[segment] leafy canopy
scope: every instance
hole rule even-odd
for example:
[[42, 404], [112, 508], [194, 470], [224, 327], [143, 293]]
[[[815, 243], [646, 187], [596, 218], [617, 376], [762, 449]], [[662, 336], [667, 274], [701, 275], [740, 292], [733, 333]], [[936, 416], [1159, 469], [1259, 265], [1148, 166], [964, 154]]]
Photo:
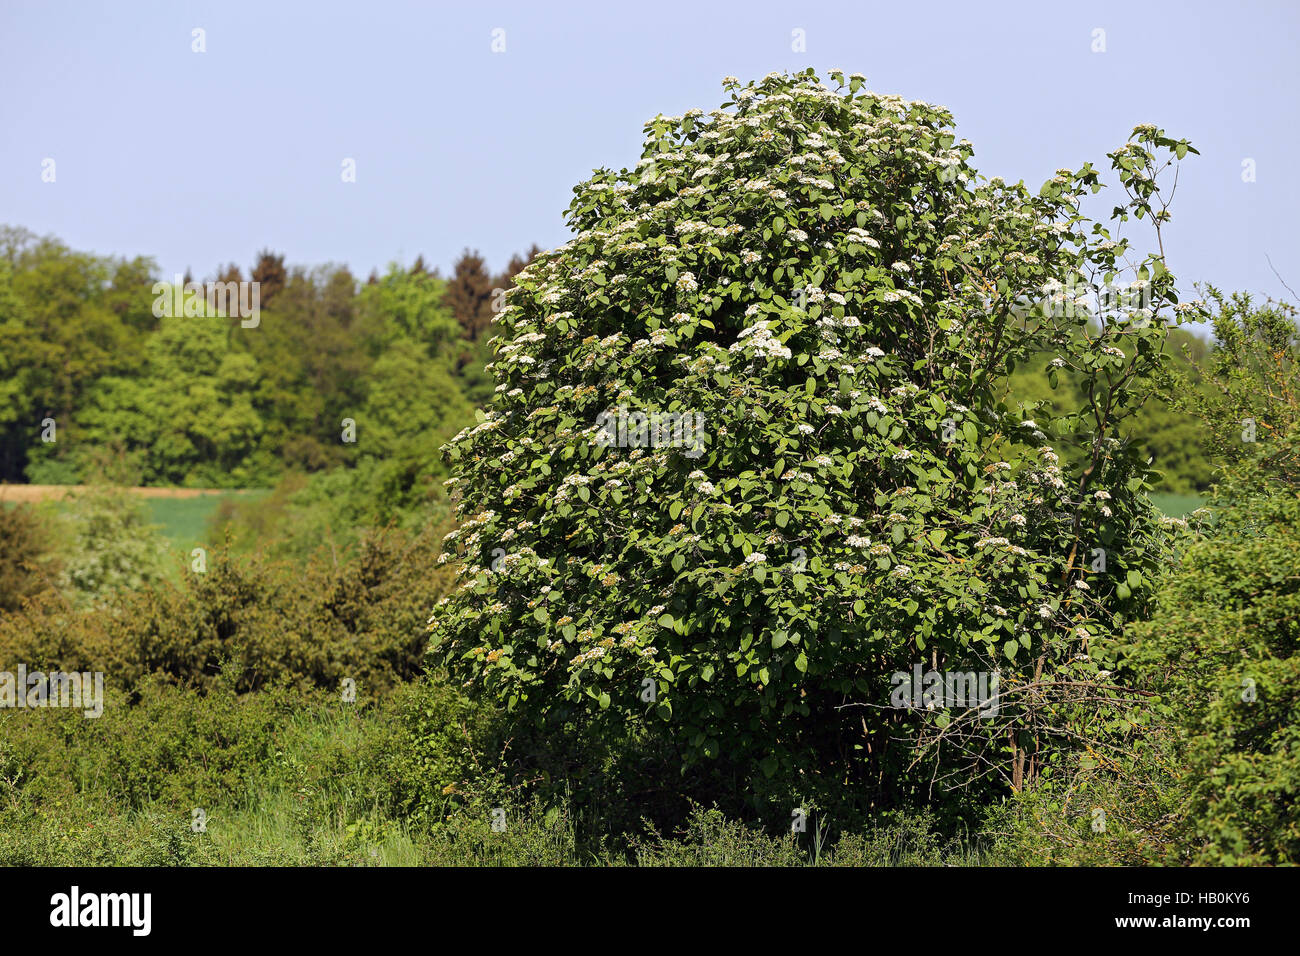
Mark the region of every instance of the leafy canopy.
[[[1145, 496], [1146, 470], [1120, 427], [1140, 403], [1140, 386], [1160, 363], [1174, 281], [1158, 255], [1145, 259], [1131, 288], [1143, 303], [1098, 323], [1088, 297], [1119, 274], [1128, 244], [1079, 214], [1081, 196], [1101, 185], [1093, 167], [1061, 171], [1039, 191], [978, 177], [945, 109], [863, 90], [862, 77], [834, 74], [835, 91], [808, 72], [743, 85], [728, 77], [729, 102], [720, 110], [651, 119], [636, 169], [600, 170], [578, 188], [568, 216], [577, 236], [521, 272], [501, 314], [494, 400], [447, 448], [463, 521], [447, 545], [461, 560], [461, 584], [431, 619], [434, 652], [464, 678], [545, 727], [598, 727], [601, 721], [639, 722], [673, 733], [687, 761], [716, 756], [806, 774], [880, 771], [886, 737], [948, 721], [947, 714], [886, 716], [891, 673], [921, 662], [939, 668], [1001, 670], [1005, 686], [1028, 685], [1046, 668], [1065, 667], [1087, 648], [1089, 635], [1142, 605], [1163, 532]], [[1114, 218], [1168, 217], [1159, 204], [1157, 151], [1183, 156], [1190, 147], [1143, 126], [1111, 157], [1127, 196]], [[996, 397], [1015, 366], [1041, 355], [1038, 374], [1072, 376], [1082, 400], [1062, 412], [1008, 407]], [[699, 445], [636, 426], [637, 415], [702, 414]], [[1031, 702], [1011, 703], [976, 736], [986, 743], [1033, 724]], [[1087, 560], [1093, 548], [1108, 549], [1107, 573], [1094, 575]], [[1010, 766], [1040, 745], [1012, 735]], [[633, 426], [615, 435], [601, 426], [620, 411]], [[1054, 445], [1080, 450], [1064, 463]]]

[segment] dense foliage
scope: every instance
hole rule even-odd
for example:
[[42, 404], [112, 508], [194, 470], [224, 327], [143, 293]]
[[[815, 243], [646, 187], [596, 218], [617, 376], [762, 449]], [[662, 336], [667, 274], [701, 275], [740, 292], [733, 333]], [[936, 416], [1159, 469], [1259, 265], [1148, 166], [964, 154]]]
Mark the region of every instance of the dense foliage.
[[[1080, 198], [1101, 186], [1092, 166], [1061, 171], [1038, 192], [977, 176], [945, 110], [864, 91], [858, 76], [829, 91], [810, 72], [743, 86], [731, 80], [725, 109], [652, 120], [637, 169], [598, 173], [578, 187], [569, 215], [577, 236], [520, 273], [502, 315], [495, 401], [449, 448], [465, 524], [449, 538], [463, 558], [461, 587], [441, 605], [431, 626], [441, 660], [543, 726], [624, 726], [644, 720], [674, 736], [687, 762], [722, 755], [768, 775], [795, 771], [809, 789], [841, 787], [847, 779], [903, 787], [915, 755], [888, 742], [949, 719], [886, 713], [891, 675], [914, 667], [999, 673], [1017, 696], [954, 748], [1019, 787], [1046, 750], [1042, 676], [1068, 668], [1086, 680], [1098, 665], [1086, 660], [1090, 637], [1141, 611], [1164, 552], [1143, 461], [1125, 429], [1157, 367], [1176, 298], [1161, 256], [1147, 257], [1129, 288], [1143, 301], [1100, 323], [1086, 295], [1116, 280], [1129, 245], [1079, 214]], [[1111, 158], [1127, 196], [1115, 219], [1168, 214], [1153, 207], [1155, 174], [1190, 147], [1143, 126]], [[1005, 377], [1032, 360], [1050, 385], [1067, 376], [1086, 400], [1066, 409], [1007, 407]], [[609, 417], [686, 415], [708, 423], [687, 440], [611, 435]], [[1110, 554], [1106, 572], [1095, 574], [1084, 556], [1100, 547]]]
[[16, 611], [24, 601], [50, 586], [53, 572], [51, 546], [42, 524], [31, 507], [26, 505], [11, 507], [0, 505], [0, 600], [0, 613]]
[[[369, 461], [419, 460], [434, 473], [441, 471], [436, 456], [427, 453], [463, 425], [482, 393], [479, 331], [495, 290], [507, 287], [523, 260], [515, 260], [501, 276], [488, 276], [479, 259], [466, 252], [452, 285], [419, 263], [358, 283], [345, 268], [285, 268], [282, 257], [264, 251], [248, 277], [260, 283], [260, 314], [255, 327], [216, 315], [159, 317], [154, 314], [156, 268], [149, 259], [122, 260], [75, 252], [53, 239], [38, 239], [20, 228], [0, 231], [0, 480], [76, 484], [112, 463], [115, 475], [133, 483], [238, 488], [269, 487], [288, 471], [314, 472]], [[468, 275], [484, 287], [485, 300], [458, 294]], [[426, 471], [411, 477], [427, 498], [433, 487]], [[341, 440], [344, 418], [357, 422], [355, 442]], [[230, 266], [219, 279], [241, 282], [240, 270]]]
[[114, 595], [111, 604], [88, 611], [74, 610], [59, 592], [48, 593], [0, 620], [0, 670], [11, 670], [20, 662], [33, 669], [106, 672], [119, 690], [131, 691], [146, 675], [201, 691], [212, 686], [226, 661], [238, 664], [237, 691], [244, 692], [280, 683], [337, 690], [349, 678], [362, 698], [378, 695], [419, 674], [425, 645], [418, 594], [431, 601], [445, 590], [449, 573], [435, 567], [436, 535], [393, 532], [368, 534], [341, 564], [322, 556], [296, 566], [260, 557], [240, 558], [214, 550], [203, 573], [188, 571], [177, 582], [163, 581]]
[[1162, 595], [1157, 618], [1134, 629], [1136, 663], [1162, 698], [1164, 712], [1179, 730], [1187, 814], [1195, 830], [1191, 845], [1203, 844], [1196, 860], [1217, 865], [1283, 863], [1300, 859], [1300, 819], [1294, 809], [1300, 794], [1300, 577], [1300, 499], [1295, 486], [1220, 512], [1214, 532], [1192, 549]]

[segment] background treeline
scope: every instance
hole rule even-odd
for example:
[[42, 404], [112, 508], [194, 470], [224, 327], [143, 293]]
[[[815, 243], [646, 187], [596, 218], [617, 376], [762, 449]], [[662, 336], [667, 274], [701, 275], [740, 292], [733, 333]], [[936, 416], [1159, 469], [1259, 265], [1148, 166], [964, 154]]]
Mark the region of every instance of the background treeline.
[[[148, 258], [122, 259], [75, 251], [53, 238], [38, 238], [23, 229], [0, 229], [0, 482], [76, 484], [108, 466], [122, 483], [232, 488], [269, 488], [288, 473], [312, 474], [364, 462], [418, 459], [436, 470], [438, 445], [462, 426], [490, 386], [483, 370], [494, 289], [505, 289], [528, 260], [517, 256], [496, 276], [476, 253], [464, 252], [448, 279], [426, 268], [422, 258], [360, 281], [343, 266], [290, 267], [282, 255], [262, 251], [247, 272], [232, 264], [209, 278], [218, 282], [252, 280], [260, 283], [261, 319], [257, 328], [241, 328], [237, 319], [154, 317], [152, 284], [168, 280]], [[340, 440], [345, 417], [357, 422], [357, 443]], [[42, 442], [42, 420], [55, 420], [57, 441]]]

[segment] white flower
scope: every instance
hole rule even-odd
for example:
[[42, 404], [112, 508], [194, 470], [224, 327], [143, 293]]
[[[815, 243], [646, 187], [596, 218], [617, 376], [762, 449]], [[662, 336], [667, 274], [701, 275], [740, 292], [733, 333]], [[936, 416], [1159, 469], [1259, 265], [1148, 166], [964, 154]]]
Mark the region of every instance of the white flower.
[[755, 551], [751, 553], [745, 558], [745, 563], [750, 564], [761, 563], [766, 562], [766, 556], [764, 553]]

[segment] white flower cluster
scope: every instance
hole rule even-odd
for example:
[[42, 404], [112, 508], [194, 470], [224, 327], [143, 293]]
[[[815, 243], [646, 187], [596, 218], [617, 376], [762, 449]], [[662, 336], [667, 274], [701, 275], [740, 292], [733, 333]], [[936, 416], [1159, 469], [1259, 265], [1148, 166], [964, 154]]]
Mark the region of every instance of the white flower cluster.
[[787, 359], [792, 357], [791, 349], [784, 345], [772, 334], [768, 322], [761, 321], [743, 330], [728, 351], [732, 353], [744, 353], [747, 348], [752, 348], [756, 357]]

